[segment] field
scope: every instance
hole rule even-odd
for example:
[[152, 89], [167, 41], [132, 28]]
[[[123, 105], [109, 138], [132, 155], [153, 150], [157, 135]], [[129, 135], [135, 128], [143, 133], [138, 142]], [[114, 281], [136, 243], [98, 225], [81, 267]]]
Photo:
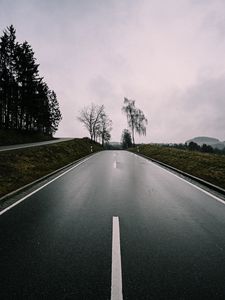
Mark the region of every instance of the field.
[[21, 149], [3, 152], [0, 152], [0, 197], [35, 180], [59, 168], [91, 153], [90, 150], [90, 146], [93, 145], [93, 151], [95, 152], [103, 149], [98, 143], [91, 144], [91, 141], [87, 138], [82, 139], [76, 139], [60, 143], [37, 147]]
[[[157, 145], [141, 145], [139, 148], [141, 153], [149, 157], [157, 160], [164, 163], [195, 176], [203, 179], [209, 182], [225, 189], [225, 155], [211, 154], [194, 151], [176, 149]], [[131, 149], [131, 151], [135, 152], [136, 148]]]

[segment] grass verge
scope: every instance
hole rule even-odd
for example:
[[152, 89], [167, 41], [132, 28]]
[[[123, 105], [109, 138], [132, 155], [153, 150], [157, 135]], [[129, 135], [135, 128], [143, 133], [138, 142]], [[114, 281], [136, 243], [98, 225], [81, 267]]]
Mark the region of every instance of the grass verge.
[[[225, 189], [225, 156], [223, 155], [211, 154], [185, 150], [176, 149], [155, 145], [140, 145], [139, 148], [140, 153], [176, 168], [180, 170], [207, 181], [224, 189]], [[136, 148], [133, 148], [129, 150], [136, 153]]]
[[98, 143], [93, 143], [87, 138], [82, 139], [76, 139], [59, 143], [36, 147], [15, 150], [3, 152], [0, 152], [0, 197], [25, 185], [70, 163], [91, 153], [90, 150], [90, 146], [93, 145], [93, 153], [102, 150], [102, 148]]

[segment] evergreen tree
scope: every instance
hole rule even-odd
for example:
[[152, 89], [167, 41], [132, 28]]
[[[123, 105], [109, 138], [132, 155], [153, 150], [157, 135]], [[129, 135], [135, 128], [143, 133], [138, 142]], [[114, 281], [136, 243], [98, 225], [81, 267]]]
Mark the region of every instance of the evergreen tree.
[[35, 116], [37, 113], [38, 106], [36, 102], [37, 98], [36, 96], [37, 90], [37, 84], [40, 80], [38, 76], [38, 67], [39, 65], [35, 63], [34, 53], [30, 45], [25, 41], [24, 43], [16, 45], [16, 66], [17, 80], [19, 88], [20, 110], [19, 108], [20, 120], [20, 124], [19, 129], [34, 130], [37, 120]]
[[60, 122], [62, 118], [56, 94], [54, 91], [49, 91], [49, 114], [50, 114], [49, 118], [50, 122], [50, 126], [49, 130], [52, 134], [53, 133], [57, 130], [59, 123]]
[[15, 59], [14, 61], [15, 53], [15, 39], [16, 41], [15, 30], [12, 25], [6, 29], [3, 33], [3, 35], [0, 39], [0, 74], [1, 76], [0, 81], [1, 97], [0, 101], [1, 101], [0, 105], [1, 113], [1, 127], [8, 128], [13, 127], [13, 119], [12, 115], [15, 108], [17, 104], [17, 85], [15, 79]]
[[132, 147], [132, 140], [131, 135], [129, 131], [130, 130], [124, 129], [122, 133], [121, 141], [122, 145], [122, 148], [125, 149]]
[[0, 39], [0, 128], [7, 129], [16, 129], [28, 131], [37, 131], [51, 135], [57, 130], [59, 123], [62, 118], [59, 107], [57, 97], [54, 91], [50, 91], [47, 85], [39, 75], [38, 65], [34, 56], [34, 52], [31, 46], [26, 41], [21, 44], [16, 41], [16, 31], [12, 25], [3, 32], [3, 36]]

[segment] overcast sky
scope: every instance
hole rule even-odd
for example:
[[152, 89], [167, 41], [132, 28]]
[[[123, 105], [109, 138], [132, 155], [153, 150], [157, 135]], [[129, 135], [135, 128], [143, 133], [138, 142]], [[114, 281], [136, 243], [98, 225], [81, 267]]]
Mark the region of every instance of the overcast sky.
[[120, 141], [122, 130], [127, 127], [126, 118], [121, 111], [124, 97], [136, 100], [136, 106], [142, 109], [149, 121], [146, 137], [136, 139], [141, 142], [183, 142], [195, 136], [210, 136], [225, 140], [225, 0], [219, 0], [30, 0], [0, 0], [0, 27], [1, 31], [13, 23], [17, 31], [17, 40], [21, 42], [27, 40], [33, 47], [37, 61], [40, 65], [40, 75], [44, 77], [50, 88], [56, 90], [63, 118], [56, 136], [67, 137], [79, 137], [88, 136], [87, 132], [76, 119], [82, 107], [91, 103], [104, 104], [107, 112], [113, 121], [112, 141]]

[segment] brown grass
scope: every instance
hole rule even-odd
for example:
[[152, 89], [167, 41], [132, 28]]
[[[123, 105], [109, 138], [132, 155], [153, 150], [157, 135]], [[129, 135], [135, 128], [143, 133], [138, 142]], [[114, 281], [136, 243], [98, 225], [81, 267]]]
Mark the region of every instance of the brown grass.
[[[176, 149], [172, 148], [155, 145], [143, 145], [139, 147], [141, 153], [149, 157], [157, 160], [164, 163], [195, 176], [221, 187], [225, 189], [225, 155], [211, 154], [192, 151]], [[131, 149], [131, 151], [136, 151], [136, 149]]]
[[[80, 158], [90, 154], [90, 149], [91, 143], [89, 139], [86, 138], [82, 139], [76, 139], [60, 143], [36, 147], [15, 150], [3, 152], [0, 152], [0, 197], [35, 180]], [[102, 147], [98, 144], [94, 142], [93, 147], [94, 152], [102, 150]]]

